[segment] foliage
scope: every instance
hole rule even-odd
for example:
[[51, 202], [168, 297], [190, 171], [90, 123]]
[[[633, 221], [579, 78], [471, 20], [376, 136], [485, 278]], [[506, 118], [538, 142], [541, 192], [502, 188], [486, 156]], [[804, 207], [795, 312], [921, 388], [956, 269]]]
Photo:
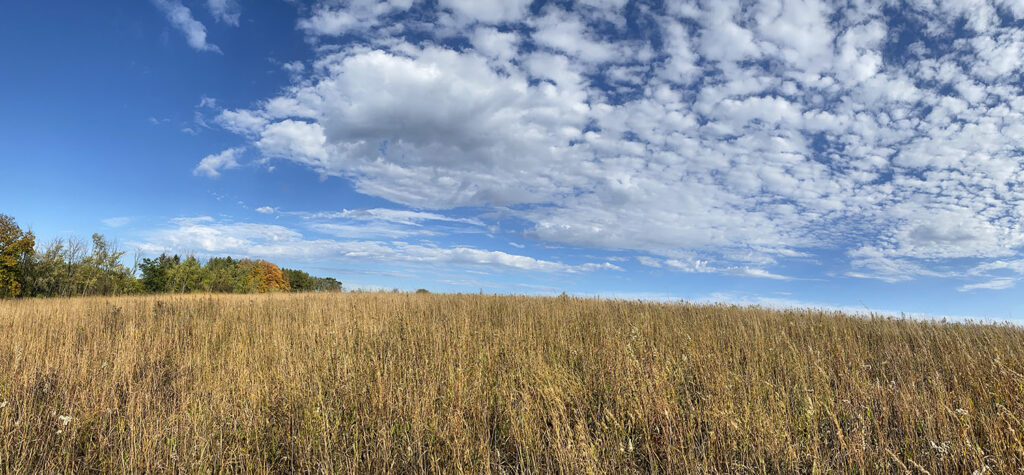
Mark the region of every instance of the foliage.
[[1019, 473], [1024, 466], [1024, 330], [1018, 327], [859, 317], [821, 311], [564, 298], [364, 292], [347, 294], [179, 295], [0, 302], [0, 471], [14, 473], [161, 472], [520, 473]]
[[324, 278], [312, 276], [304, 271], [286, 268], [281, 270], [289, 284], [290, 290], [294, 292], [321, 292], [340, 291], [342, 288], [342, 283], [333, 278], [329, 277]]
[[278, 291], [289, 291], [289, 285], [280, 268], [274, 264], [264, 260], [253, 261], [247, 260], [243, 260], [238, 264], [244, 269], [248, 270], [243, 280], [242, 285], [246, 293], [264, 293]]
[[225, 293], [235, 292], [239, 286], [245, 275], [245, 270], [239, 266], [239, 261], [228, 257], [210, 258], [203, 267], [203, 290], [208, 292]]
[[341, 291], [342, 283], [333, 278], [315, 277], [298, 270], [284, 269], [264, 260], [239, 260], [228, 257], [212, 257], [202, 264], [197, 257], [162, 254], [156, 257], [139, 259], [137, 255], [130, 267], [124, 264], [126, 252], [100, 234], [93, 234], [90, 243], [73, 238], [53, 240], [40, 250], [35, 250], [35, 238], [31, 232], [23, 232], [11, 217], [0, 214], [0, 297], [32, 296], [39, 297], [61, 297], [107, 295], [112, 296], [142, 293], [184, 293], [203, 292], [226, 293], [259, 293], [289, 291], [306, 292]]
[[151, 293], [160, 292], [170, 292], [173, 288], [171, 280], [174, 269], [182, 262], [178, 255], [170, 256], [162, 254], [156, 258], [143, 258], [139, 267], [142, 275], [141, 280], [143, 286], [146, 291]]
[[135, 277], [135, 269], [122, 264], [122, 257], [126, 254], [99, 234], [93, 234], [90, 245], [75, 239], [58, 239], [53, 241], [41, 252], [37, 252], [25, 265], [26, 285], [26, 295], [35, 296], [59, 296], [118, 295], [138, 293], [144, 289], [141, 284]]
[[13, 218], [7, 215], [0, 214], [0, 298], [16, 297], [22, 294], [25, 278], [26, 263], [32, 256], [34, 252], [35, 240], [32, 232], [24, 232], [17, 224]]
[[204, 290], [202, 286], [203, 278], [203, 271], [202, 266], [194, 256], [189, 256], [171, 269], [168, 276], [169, 291], [173, 293], [189, 293]]

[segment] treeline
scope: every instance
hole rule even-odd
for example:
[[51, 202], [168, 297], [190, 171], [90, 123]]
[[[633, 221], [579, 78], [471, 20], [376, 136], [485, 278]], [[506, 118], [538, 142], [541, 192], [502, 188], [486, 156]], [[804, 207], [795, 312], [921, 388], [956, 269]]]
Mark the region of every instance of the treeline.
[[342, 283], [333, 278], [314, 277], [300, 270], [282, 268], [264, 260], [212, 258], [202, 264], [195, 256], [163, 255], [153, 258], [134, 257], [130, 265], [124, 264], [126, 253], [99, 234], [93, 234], [91, 244], [77, 239], [55, 239], [43, 249], [36, 249], [34, 234], [21, 230], [11, 217], [0, 214], [0, 297], [57, 297], [159, 293], [217, 292], [224, 293], [254, 293], [292, 291], [341, 291]]
[[147, 292], [184, 293], [197, 292], [244, 293], [259, 293], [279, 291], [339, 291], [342, 287], [342, 283], [331, 277], [324, 278], [312, 276], [300, 270], [281, 268], [274, 264], [264, 260], [234, 259], [230, 257], [212, 258], [201, 264], [193, 255], [183, 259], [177, 255], [170, 256], [163, 254], [156, 258], [140, 260], [139, 268], [141, 276], [139, 280], [143, 290]]

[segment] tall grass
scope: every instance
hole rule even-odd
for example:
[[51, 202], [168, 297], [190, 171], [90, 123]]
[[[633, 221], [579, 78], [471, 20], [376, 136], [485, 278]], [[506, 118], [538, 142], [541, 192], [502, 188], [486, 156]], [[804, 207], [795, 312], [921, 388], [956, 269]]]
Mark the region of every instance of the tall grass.
[[304, 294], [296, 295], [209, 295], [0, 301], [0, 471], [9, 472], [159, 471], [267, 471], [672, 472], [924, 472], [1019, 471], [1024, 465], [1024, 331], [1014, 327], [851, 317], [836, 313], [565, 298], [404, 294]]

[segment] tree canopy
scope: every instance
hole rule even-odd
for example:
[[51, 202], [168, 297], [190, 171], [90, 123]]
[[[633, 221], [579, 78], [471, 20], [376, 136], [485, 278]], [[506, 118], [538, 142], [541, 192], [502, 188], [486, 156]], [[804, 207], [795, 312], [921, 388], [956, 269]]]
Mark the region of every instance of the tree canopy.
[[24, 286], [24, 269], [26, 262], [33, 256], [35, 243], [34, 233], [23, 231], [12, 217], [0, 213], [0, 297], [16, 297], [22, 294], [22, 290]]
[[164, 254], [140, 259], [137, 255], [128, 266], [124, 263], [126, 252], [100, 234], [93, 234], [90, 242], [73, 238], [53, 240], [42, 249], [37, 249], [34, 235], [21, 229], [10, 216], [0, 214], [0, 298], [25, 296], [56, 297], [99, 295], [119, 295], [143, 293], [179, 293], [202, 292], [231, 293], [302, 292], [341, 291], [342, 283], [333, 278], [314, 277], [300, 270], [282, 268], [266, 260], [213, 257], [202, 263], [197, 257]]

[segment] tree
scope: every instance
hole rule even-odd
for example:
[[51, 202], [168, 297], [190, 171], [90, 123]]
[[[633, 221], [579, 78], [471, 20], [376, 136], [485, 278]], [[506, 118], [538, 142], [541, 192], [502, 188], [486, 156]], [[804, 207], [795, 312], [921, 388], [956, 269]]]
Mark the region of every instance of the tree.
[[304, 271], [293, 269], [283, 268], [282, 272], [292, 292], [306, 292], [314, 290], [314, 278]]
[[34, 253], [35, 238], [32, 232], [24, 232], [9, 215], [0, 214], [0, 298], [16, 297], [21, 295], [24, 284], [26, 267], [30, 266], [30, 261]]
[[304, 271], [293, 269], [283, 268], [282, 272], [292, 292], [308, 292], [313, 291], [317, 292], [340, 291], [342, 288], [342, 283], [331, 277], [323, 278], [312, 276]]
[[260, 293], [282, 291], [342, 291], [342, 284], [335, 279], [315, 277], [301, 270], [283, 269], [265, 260], [237, 260], [230, 257], [212, 257], [203, 264], [195, 257], [163, 254], [154, 258], [142, 258], [137, 252], [130, 267], [122, 262], [126, 253], [100, 234], [93, 234], [91, 243], [73, 237], [55, 239], [37, 253], [34, 233], [22, 231], [12, 217], [0, 214], [0, 298], [28, 296], [53, 297], [66, 297], [88, 295], [118, 295], [140, 293], [184, 293], [204, 291], [213, 292]]
[[321, 278], [313, 277], [314, 283], [313, 290], [319, 292], [340, 292], [342, 289], [342, 283], [334, 278], [330, 277]]
[[169, 256], [163, 253], [159, 257], [151, 259], [149, 258], [144, 258], [139, 266], [142, 275], [141, 279], [143, 288], [146, 292], [154, 293], [174, 291], [170, 283], [170, 272], [181, 263], [179, 255]]
[[132, 270], [121, 264], [121, 259], [125, 252], [118, 249], [115, 244], [108, 242], [101, 234], [92, 234], [93, 245], [91, 253], [83, 262], [81, 273], [83, 277], [83, 287], [81, 291], [82, 295], [117, 295], [127, 293], [133, 293], [136, 287]]
[[220, 258], [215, 257], [208, 260], [203, 269], [203, 289], [210, 292], [229, 293], [236, 291], [245, 275], [245, 271], [239, 267], [239, 261], [235, 260], [230, 257]]
[[60, 295], [64, 265], [63, 255], [64, 245], [63, 239], [55, 239], [48, 244], [43, 252], [36, 252], [33, 258], [27, 261], [27, 269], [25, 273], [25, 288], [23, 288], [23, 296], [56, 296]]
[[277, 291], [289, 291], [289, 285], [285, 278], [283, 273], [279, 267], [265, 260], [254, 261], [246, 260], [240, 261], [240, 266], [248, 270], [247, 274], [242, 284], [242, 292], [254, 292], [263, 293]]
[[189, 293], [198, 291], [202, 289], [202, 280], [203, 278], [202, 267], [198, 261], [194, 256], [189, 256], [171, 269], [168, 274], [169, 290], [176, 293]]

